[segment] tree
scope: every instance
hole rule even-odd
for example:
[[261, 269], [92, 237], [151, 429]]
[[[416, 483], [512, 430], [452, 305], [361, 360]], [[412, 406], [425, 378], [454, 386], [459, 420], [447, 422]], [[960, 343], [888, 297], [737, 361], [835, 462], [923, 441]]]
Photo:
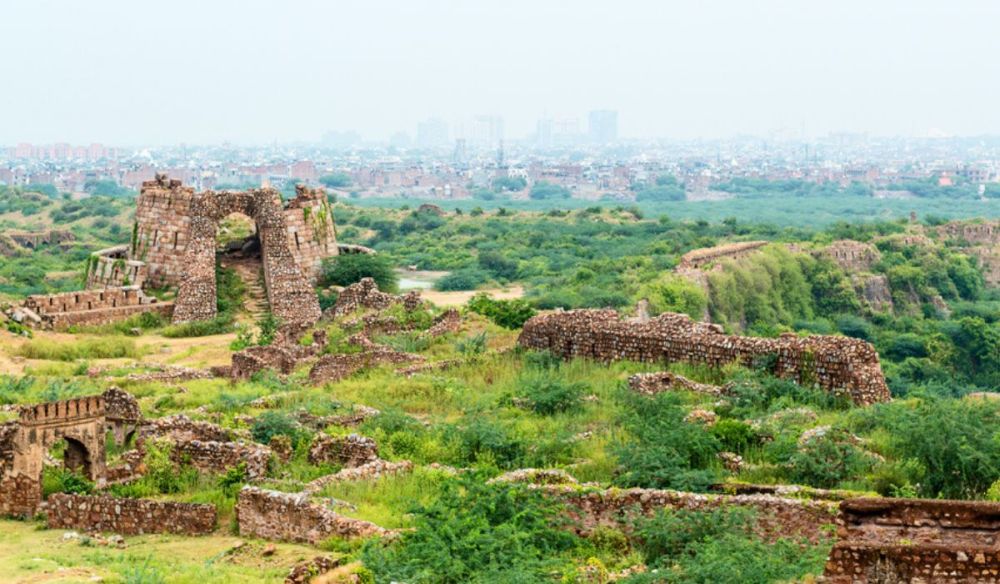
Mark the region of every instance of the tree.
[[319, 178], [320, 183], [329, 188], [346, 188], [352, 184], [352, 179], [347, 173], [333, 173], [335, 174], [325, 175]]
[[370, 277], [374, 279], [381, 290], [392, 292], [396, 291], [398, 287], [398, 278], [389, 260], [385, 256], [369, 254], [344, 254], [323, 260], [322, 269], [319, 285], [325, 287], [332, 285], [345, 286], [355, 283], [366, 277]]
[[529, 195], [531, 199], [536, 200], [555, 199], [560, 198], [565, 199], [570, 198], [571, 192], [565, 187], [544, 181], [539, 181], [532, 187]]

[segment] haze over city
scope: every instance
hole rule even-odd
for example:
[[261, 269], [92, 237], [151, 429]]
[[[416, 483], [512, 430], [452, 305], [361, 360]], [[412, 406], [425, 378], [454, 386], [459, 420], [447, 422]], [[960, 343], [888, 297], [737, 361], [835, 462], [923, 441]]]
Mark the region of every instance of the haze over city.
[[810, 3], [769, 0], [761, 2], [542, 2], [521, 0], [477, 2], [174, 2], [156, 5], [121, 1], [92, 3], [46, 0], [7, 6], [0, 27], [8, 87], [0, 96], [0, 145], [33, 142], [107, 143], [122, 146], [172, 144], [318, 142], [327, 131], [356, 132], [365, 140], [386, 141], [403, 133], [415, 139], [418, 124], [436, 118], [448, 124], [451, 138], [468, 136], [477, 115], [502, 118], [504, 139], [517, 140], [535, 133], [540, 119], [577, 120], [585, 132], [590, 110], [618, 111], [618, 137], [682, 139], [727, 137], [744, 134], [809, 138], [835, 132], [915, 136], [1000, 134], [1000, 114], [994, 104], [1000, 82], [1000, 43], [994, 29], [1000, 15], [1000, 4], [988, 0], [948, 2], [910, 1]]

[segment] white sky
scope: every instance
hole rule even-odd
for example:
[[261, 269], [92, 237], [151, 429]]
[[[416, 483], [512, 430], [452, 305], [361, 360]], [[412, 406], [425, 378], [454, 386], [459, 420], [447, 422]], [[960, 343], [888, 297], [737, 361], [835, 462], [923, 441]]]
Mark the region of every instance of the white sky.
[[504, 115], [509, 138], [529, 133], [539, 116], [578, 117], [584, 129], [588, 109], [618, 109], [622, 137], [722, 137], [745, 133], [764, 135], [779, 129], [816, 135], [832, 131], [866, 131], [875, 134], [1000, 134], [1000, 0], [559, 0], [287, 0], [6, 0], [0, 14], [0, 144], [61, 141], [139, 144], [316, 140], [327, 130], [356, 130], [368, 139], [382, 139], [401, 129], [413, 135], [417, 121], [435, 115], [453, 124], [479, 113]]

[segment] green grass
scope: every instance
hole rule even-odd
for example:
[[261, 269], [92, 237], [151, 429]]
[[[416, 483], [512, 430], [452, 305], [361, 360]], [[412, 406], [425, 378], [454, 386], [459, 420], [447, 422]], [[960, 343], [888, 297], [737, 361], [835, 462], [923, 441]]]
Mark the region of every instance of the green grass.
[[72, 361], [87, 359], [140, 358], [144, 353], [133, 340], [119, 337], [107, 337], [105, 338], [91, 338], [65, 342], [61, 342], [45, 339], [34, 339], [20, 346], [14, 351], [15, 355], [30, 359], [57, 361]]

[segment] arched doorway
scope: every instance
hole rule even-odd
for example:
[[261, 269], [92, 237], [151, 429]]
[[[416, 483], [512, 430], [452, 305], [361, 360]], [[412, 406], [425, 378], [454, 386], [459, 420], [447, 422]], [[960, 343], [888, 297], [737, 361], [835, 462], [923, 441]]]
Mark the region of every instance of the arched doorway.
[[261, 259], [268, 302], [271, 312], [284, 324], [315, 322], [321, 314], [317, 296], [296, 261], [291, 248], [280, 195], [277, 190], [267, 188], [247, 191], [217, 193], [208, 191], [194, 195], [191, 201], [191, 239], [185, 251], [184, 262], [187, 273], [180, 286], [175, 304], [173, 319], [174, 323], [213, 319], [217, 314], [217, 286], [215, 271], [218, 223], [233, 212], [245, 215], [255, 223], [261, 251]]

